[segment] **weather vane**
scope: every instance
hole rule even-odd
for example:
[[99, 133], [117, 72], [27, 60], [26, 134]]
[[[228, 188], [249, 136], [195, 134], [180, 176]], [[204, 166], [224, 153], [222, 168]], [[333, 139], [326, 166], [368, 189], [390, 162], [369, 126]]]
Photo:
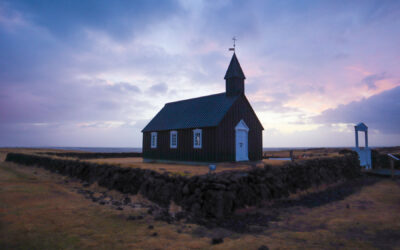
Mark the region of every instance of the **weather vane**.
[[236, 43], [237, 38], [235, 36], [232, 38], [233, 42], [233, 48], [229, 48], [229, 51], [234, 51], [235, 53]]

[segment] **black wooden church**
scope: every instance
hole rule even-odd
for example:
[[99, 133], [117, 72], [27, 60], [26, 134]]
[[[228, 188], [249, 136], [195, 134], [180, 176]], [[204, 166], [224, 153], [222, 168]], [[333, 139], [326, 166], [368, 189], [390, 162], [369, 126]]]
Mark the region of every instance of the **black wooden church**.
[[262, 133], [263, 127], [246, 97], [244, 83], [245, 77], [235, 53], [234, 53], [224, 78], [226, 82], [226, 92], [197, 98], [167, 103], [147, 125], [143, 130], [143, 157], [145, 161], [159, 160], [216, 162], [227, 161], [253, 161], [262, 159]]

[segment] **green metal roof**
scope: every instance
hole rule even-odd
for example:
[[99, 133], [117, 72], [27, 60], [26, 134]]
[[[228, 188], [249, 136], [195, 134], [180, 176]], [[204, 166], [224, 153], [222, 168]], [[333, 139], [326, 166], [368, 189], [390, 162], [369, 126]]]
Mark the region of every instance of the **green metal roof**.
[[217, 126], [223, 118], [235, 101], [237, 100], [238, 96], [226, 96], [225, 92], [223, 93], [217, 94], [180, 101], [167, 103], [147, 125], [142, 131], [143, 132], [179, 129], [191, 128], [212, 127]]

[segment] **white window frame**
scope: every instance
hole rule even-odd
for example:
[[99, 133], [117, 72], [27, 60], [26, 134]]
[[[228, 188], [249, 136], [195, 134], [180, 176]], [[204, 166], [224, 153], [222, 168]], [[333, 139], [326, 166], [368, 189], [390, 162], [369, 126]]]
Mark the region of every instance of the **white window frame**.
[[[177, 148], [178, 144], [178, 132], [176, 131], [170, 131], [170, 148]], [[173, 145], [173, 138], [174, 134], [176, 138], [175, 145]]]
[[157, 148], [157, 132], [151, 132], [151, 148]]
[[[193, 148], [196, 148], [201, 149], [202, 147], [202, 129], [196, 129], [194, 130], [193, 131]], [[199, 134], [200, 135], [199, 143], [197, 146], [196, 141], [196, 134]]]

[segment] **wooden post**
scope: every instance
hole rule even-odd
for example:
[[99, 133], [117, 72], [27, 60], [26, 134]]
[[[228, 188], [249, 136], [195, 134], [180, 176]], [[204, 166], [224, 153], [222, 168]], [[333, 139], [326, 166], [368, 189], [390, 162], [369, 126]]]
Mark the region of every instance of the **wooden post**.
[[390, 163], [391, 167], [391, 178], [394, 179], [394, 159], [391, 159], [391, 165]]

